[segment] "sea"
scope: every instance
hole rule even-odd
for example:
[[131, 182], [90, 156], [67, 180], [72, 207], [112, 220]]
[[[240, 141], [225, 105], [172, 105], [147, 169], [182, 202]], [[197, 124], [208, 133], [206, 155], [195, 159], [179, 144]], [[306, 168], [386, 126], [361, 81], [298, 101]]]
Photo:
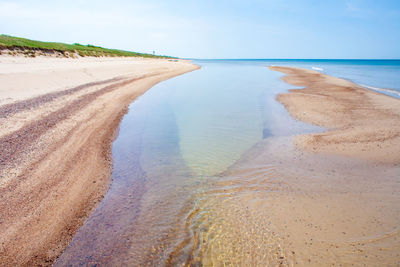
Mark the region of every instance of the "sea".
[[274, 65], [279, 66], [289, 66], [312, 69], [323, 73], [351, 81], [366, 88], [398, 98], [400, 97], [400, 60], [359, 59], [226, 59], [212, 60], [202, 60], [202, 62], [217, 62], [248, 64], [258, 64], [268, 66]]

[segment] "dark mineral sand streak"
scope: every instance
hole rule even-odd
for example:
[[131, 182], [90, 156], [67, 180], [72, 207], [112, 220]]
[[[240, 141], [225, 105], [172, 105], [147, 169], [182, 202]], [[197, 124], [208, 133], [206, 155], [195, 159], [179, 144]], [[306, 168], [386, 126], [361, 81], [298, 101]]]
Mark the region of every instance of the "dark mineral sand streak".
[[25, 100], [18, 102], [4, 105], [0, 107], [0, 118], [4, 118], [11, 115], [15, 114], [19, 112], [29, 110], [40, 106], [52, 101], [56, 100], [56, 99], [66, 95], [70, 95], [90, 87], [119, 81], [124, 78], [120, 77], [118, 78], [114, 78], [101, 81], [92, 82], [81, 85], [65, 90], [57, 92], [47, 94]]
[[0, 138], [0, 144], [2, 148], [0, 155], [1, 165], [17, 164], [21, 153], [25, 153], [29, 145], [33, 143], [45, 132], [53, 127], [58, 123], [73, 115], [76, 112], [88, 105], [98, 97], [104, 94], [112, 91], [120, 87], [133, 82], [136, 80], [144, 77], [127, 79], [124, 81], [118, 81], [122, 79], [112, 79], [100, 82], [90, 83], [70, 89], [56, 93], [52, 93], [42, 96], [13, 104], [3, 106], [0, 110], [0, 116], [5, 117], [23, 110], [28, 110], [54, 100], [58, 97], [76, 92], [85, 88], [105, 83], [114, 82], [114, 83], [94, 92], [88, 94], [81, 97], [70, 104], [50, 114], [39, 120], [33, 122], [10, 134]]

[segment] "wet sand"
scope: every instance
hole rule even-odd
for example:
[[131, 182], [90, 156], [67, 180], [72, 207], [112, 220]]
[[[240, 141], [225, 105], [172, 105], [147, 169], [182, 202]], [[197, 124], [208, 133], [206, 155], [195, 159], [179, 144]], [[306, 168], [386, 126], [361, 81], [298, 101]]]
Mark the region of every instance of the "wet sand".
[[400, 262], [400, 205], [399, 166], [373, 165], [363, 160], [347, 159], [330, 155], [318, 156], [313, 153], [300, 150], [291, 144], [292, 138], [271, 137], [260, 143], [250, 151], [238, 162], [209, 185], [199, 197], [195, 210], [201, 211], [198, 215], [190, 217], [191, 233], [194, 237], [192, 242], [191, 263], [218, 266], [229, 264], [241, 266], [397, 266]]
[[400, 163], [400, 100], [368, 90], [348, 81], [322, 74], [316, 71], [296, 68], [280, 67], [270, 67], [270, 69], [288, 74], [282, 79], [291, 84], [305, 88], [300, 90], [296, 89], [292, 90], [288, 93], [278, 95], [277, 100], [282, 103], [293, 117], [299, 120], [316, 125], [328, 128], [330, 130], [310, 135], [303, 135], [296, 138], [295, 142], [297, 146], [303, 149], [320, 153], [341, 155], [365, 159], [377, 163], [391, 163], [396, 164]]
[[[398, 266], [400, 262], [400, 169], [398, 153], [398, 128], [393, 124], [398, 115], [399, 100], [377, 94], [346, 81], [307, 70], [275, 67], [271, 69], [291, 74], [283, 80], [307, 88], [292, 90], [288, 93], [279, 94], [277, 98], [295, 118], [329, 128], [322, 132], [298, 136], [270, 136], [245, 153], [241, 159], [223, 173], [210, 180], [198, 194], [196, 203], [186, 222], [188, 239], [182, 242], [181, 248], [174, 252], [174, 259], [190, 254], [185, 264], [212, 266], [366, 266]], [[326, 141], [325, 136], [335, 139], [335, 143]], [[353, 135], [354, 139], [343, 139], [347, 135]], [[363, 142], [356, 142], [357, 137]]]
[[319, 266], [324, 265], [339, 265], [396, 266], [400, 264], [400, 184], [400, 123], [400, 100], [368, 90], [350, 82], [309, 70], [283, 67], [271, 67], [271, 69], [288, 74], [282, 79], [291, 84], [303, 87], [277, 96], [277, 100], [283, 104], [291, 115], [296, 119], [327, 128], [324, 132], [294, 136], [294, 147], [287, 141], [281, 141], [272, 139], [265, 143], [265, 148], [255, 158], [267, 159], [276, 166], [284, 166], [283, 173], [285, 187], [270, 195], [270, 203], [272, 211], [269, 215], [277, 232], [284, 238], [288, 263]]
[[131, 102], [160, 81], [197, 69], [199, 67], [186, 61], [173, 62], [166, 60], [122, 58], [89, 58], [75, 59], [7, 57], [3, 55], [0, 59], [0, 125], [0, 254], [0, 261], [3, 266], [28, 265], [51, 265], [58, 256], [64, 250], [75, 233], [108, 189], [112, 162], [110, 156], [111, 144], [121, 119]]

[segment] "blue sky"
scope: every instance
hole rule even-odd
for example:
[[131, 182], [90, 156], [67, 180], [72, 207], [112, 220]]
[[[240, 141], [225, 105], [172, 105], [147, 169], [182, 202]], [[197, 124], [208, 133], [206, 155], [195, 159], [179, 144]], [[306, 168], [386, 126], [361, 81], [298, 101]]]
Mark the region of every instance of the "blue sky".
[[27, 0], [0, 0], [0, 33], [40, 40], [72, 43], [76, 42], [142, 52], [154, 51], [158, 54], [194, 58], [400, 58], [400, 0], [318, 0], [294, 0], [290, 1], [266, 0], [187, 0], [183, 1], [167, 0], [126, 1], [122, 0], [72, 1], [43, 0], [39, 1]]

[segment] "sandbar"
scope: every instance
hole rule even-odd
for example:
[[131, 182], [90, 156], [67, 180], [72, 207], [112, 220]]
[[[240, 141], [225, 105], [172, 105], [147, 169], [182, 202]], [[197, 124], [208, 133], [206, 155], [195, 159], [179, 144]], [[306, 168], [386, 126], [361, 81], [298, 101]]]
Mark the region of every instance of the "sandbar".
[[309, 151], [360, 158], [379, 163], [389, 163], [396, 164], [400, 163], [400, 100], [395, 98], [366, 89], [349, 81], [326, 75], [316, 71], [298, 68], [272, 66], [270, 69], [288, 74], [282, 80], [294, 85], [304, 87], [303, 89], [293, 89], [288, 93], [278, 95], [277, 100], [282, 103], [293, 117], [299, 120], [327, 128], [329, 129], [321, 133], [303, 135], [296, 137], [295, 142], [297, 146]]

